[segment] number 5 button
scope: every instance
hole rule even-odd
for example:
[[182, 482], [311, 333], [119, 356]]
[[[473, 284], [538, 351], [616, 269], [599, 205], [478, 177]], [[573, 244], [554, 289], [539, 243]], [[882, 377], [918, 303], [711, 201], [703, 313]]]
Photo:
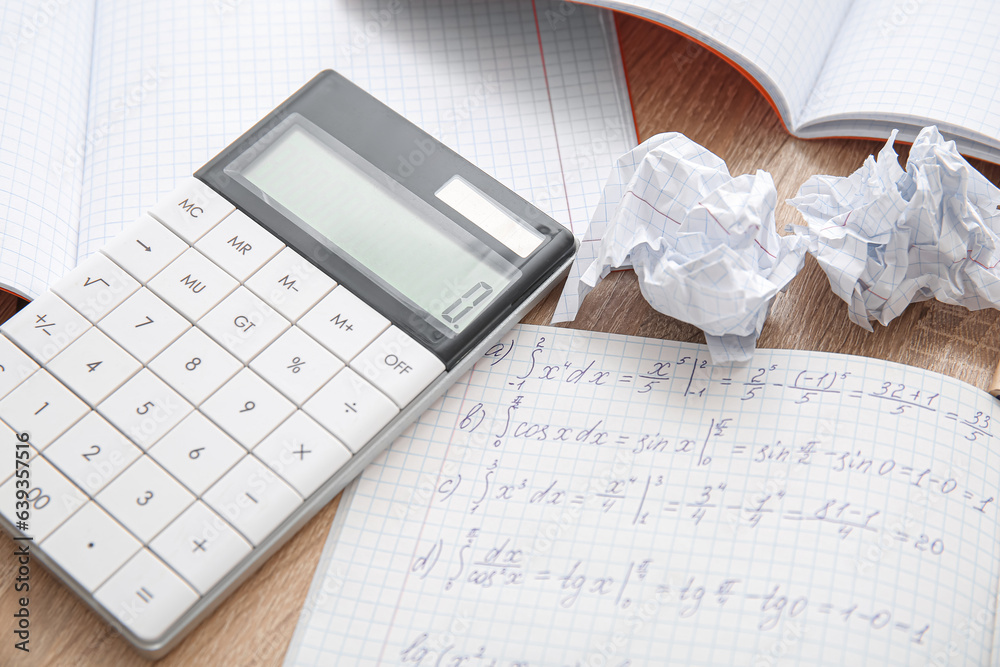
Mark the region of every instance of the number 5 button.
[[407, 405], [433, 380], [446, 370], [444, 364], [425, 348], [394, 326], [392, 326], [354, 359], [350, 364], [352, 368], [386, 394], [400, 407]]

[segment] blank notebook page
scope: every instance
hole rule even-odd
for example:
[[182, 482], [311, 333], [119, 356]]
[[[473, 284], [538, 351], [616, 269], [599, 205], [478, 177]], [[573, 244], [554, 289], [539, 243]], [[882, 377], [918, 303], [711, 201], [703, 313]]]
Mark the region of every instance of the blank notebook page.
[[[334, 68], [560, 221], [582, 232], [612, 160], [636, 143], [614, 36], [604, 11], [557, 2], [499, 2], [442, 0], [428, 2], [318, 1], [295, 3], [186, 0], [172, 3], [101, 0], [98, 5], [90, 118], [109, 119], [107, 136], [89, 152], [84, 176], [80, 259], [94, 252], [121, 228], [256, 122], [321, 69]], [[401, 156], [415, 148], [400, 146]]]
[[997, 557], [998, 433], [995, 399], [965, 383], [918, 369], [860, 357], [793, 351], [759, 350], [751, 367], [711, 366], [704, 346], [563, 329], [519, 326], [492, 350], [359, 478], [342, 503], [285, 661], [288, 666], [325, 665], [722, 665], [927, 665], [943, 652], [949, 666], [990, 664], [1000, 562]]
[[801, 119], [802, 124], [840, 118], [865, 118], [879, 120], [910, 115], [920, 127], [922, 118], [941, 119], [940, 129], [964, 128], [975, 133], [979, 141], [1000, 147], [996, 139], [1000, 125], [1000, 69], [996, 56], [1000, 47], [1000, 4], [982, 0], [966, 0], [950, 3], [902, 2], [892, 0], [856, 2], [844, 23]]

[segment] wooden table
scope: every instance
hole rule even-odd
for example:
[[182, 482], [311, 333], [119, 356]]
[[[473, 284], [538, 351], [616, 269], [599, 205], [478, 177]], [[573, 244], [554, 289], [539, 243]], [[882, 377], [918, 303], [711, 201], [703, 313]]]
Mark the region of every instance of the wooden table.
[[[797, 140], [788, 134], [765, 98], [729, 65], [706, 50], [658, 26], [620, 15], [617, 22], [640, 141], [662, 131], [680, 131], [726, 160], [733, 175], [763, 169], [773, 174], [780, 200], [793, 196], [800, 184], [811, 174], [848, 175], [881, 146], [879, 142], [854, 140]], [[762, 348], [806, 349], [862, 355], [900, 362], [944, 373], [985, 389], [1000, 354], [1000, 315], [992, 310], [974, 312], [932, 301], [914, 305], [888, 326], [869, 333], [848, 322], [846, 304], [832, 294], [825, 276], [810, 256], [803, 271], [776, 301], [758, 344]], [[257, 667], [281, 664], [292, 635], [340, 498], [315, 516], [288, 544], [159, 664], [166, 665], [235, 665]], [[0, 557], [0, 613], [4, 614], [0, 665], [130, 665], [144, 662], [124, 640], [38, 565], [32, 570], [31, 593], [32, 633], [30, 657], [12, 649], [8, 612], [14, 608], [12, 557]], [[705, 342], [700, 330], [653, 311], [640, 294], [635, 275], [630, 271], [613, 273], [591, 293], [572, 327], [685, 341]], [[525, 322], [547, 325], [554, 310], [557, 291], [530, 313]], [[780, 206], [777, 213], [778, 228], [800, 220], [792, 207]], [[1000, 183], [1000, 166], [973, 162], [994, 183]], [[15, 299], [0, 297], [0, 322], [17, 308]], [[0, 554], [13, 553], [13, 540], [0, 535]], [[908, 150], [900, 146], [901, 160]]]

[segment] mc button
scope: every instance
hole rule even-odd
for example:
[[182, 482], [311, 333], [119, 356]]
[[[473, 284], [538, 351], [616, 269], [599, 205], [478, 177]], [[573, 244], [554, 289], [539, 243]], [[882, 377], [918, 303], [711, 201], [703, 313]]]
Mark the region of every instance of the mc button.
[[353, 369], [387, 395], [401, 408], [407, 405], [427, 386], [445, 370], [443, 363], [428, 350], [392, 325], [355, 358], [350, 364]]

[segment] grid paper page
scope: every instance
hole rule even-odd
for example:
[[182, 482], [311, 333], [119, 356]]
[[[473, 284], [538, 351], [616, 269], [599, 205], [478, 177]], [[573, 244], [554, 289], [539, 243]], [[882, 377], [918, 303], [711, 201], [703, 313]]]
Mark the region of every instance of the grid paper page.
[[39, 293], [76, 264], [80, 190], [83, 166], [82, 154], [87, 142], [86, 104], [95, 7], [92, 2], [53, 3], [31, 2], [6, 2], [0, 5], [0, 240], [0, 284], [24, 297]]
[[[802, 116], [801, 123], [814, 126], [809, 134], [823, 131], [824, 125], [836, 125], [837, 120], [864, 118], [876, 122], [867, 136], [886, 137], [889, 130], [909, 120], [911, 125], [899, 137], [911, 142], [919, 129], [934, 119], [942, 132], [956, 134], [1000, 150], [1000, 72], [995, 55], [1000, 44], [1000, 4], [983, 0], [965, 0], [955, 3], [899, 2], [895, 0], [879, 0], [855, 4], [847, 16]], [[959, 148], [995, 162], [997, 156], [981, 146], [972, 152], [967, 142]]]
[[[662, 24], [692, 37], [733, 59], [764, 87], [788, 127], [793, 129], [798, 125], [800, 113], [808, 98], [842, 22], [852, 4], [852, 0], [835, 0], [818, 3], [806, 3], [790, 1], [762, 2], [747, 0], [698, 0], [694, 2], [678, 2], [666, 0], [588, 0], [589, 3], [637, 15]], [[677, 64], [680, 68], [684, 63], [680, 59]]]
[[125, 224], [229, 143], [321, 69], [334, 68], [561, 221], [582, 230], [600, 194], [601, 182], [614, 157], [635, 144], [631, 115], [622, 103], [624, 86], [613, 30], [603, 11], [555, 2], [500, 2], [445, 0], [419, 3], [396, 0], [345, 0], [288, 4], [227, 0], [166, 3], [102, 0], [98, 10], [94, 76], [90, 116], [101, 119], [125, 101], [126, 111], [88, 156], [84, 181], [80, 259], [95, 251]]
[[340, 511], [305, 604], [285, 665], [641, 665], [926, 665], [943, 655], [947, 665], [982, 665], [990, 661], [998, 579], [996, 420], [1000, 412], [989, 395], [949, 377], [878, 360], [800, 351], [759, 351], [750, 367], [710, 366], [705, 346], [553, 328], [519, 326], [494, 348], [358, 479]]

